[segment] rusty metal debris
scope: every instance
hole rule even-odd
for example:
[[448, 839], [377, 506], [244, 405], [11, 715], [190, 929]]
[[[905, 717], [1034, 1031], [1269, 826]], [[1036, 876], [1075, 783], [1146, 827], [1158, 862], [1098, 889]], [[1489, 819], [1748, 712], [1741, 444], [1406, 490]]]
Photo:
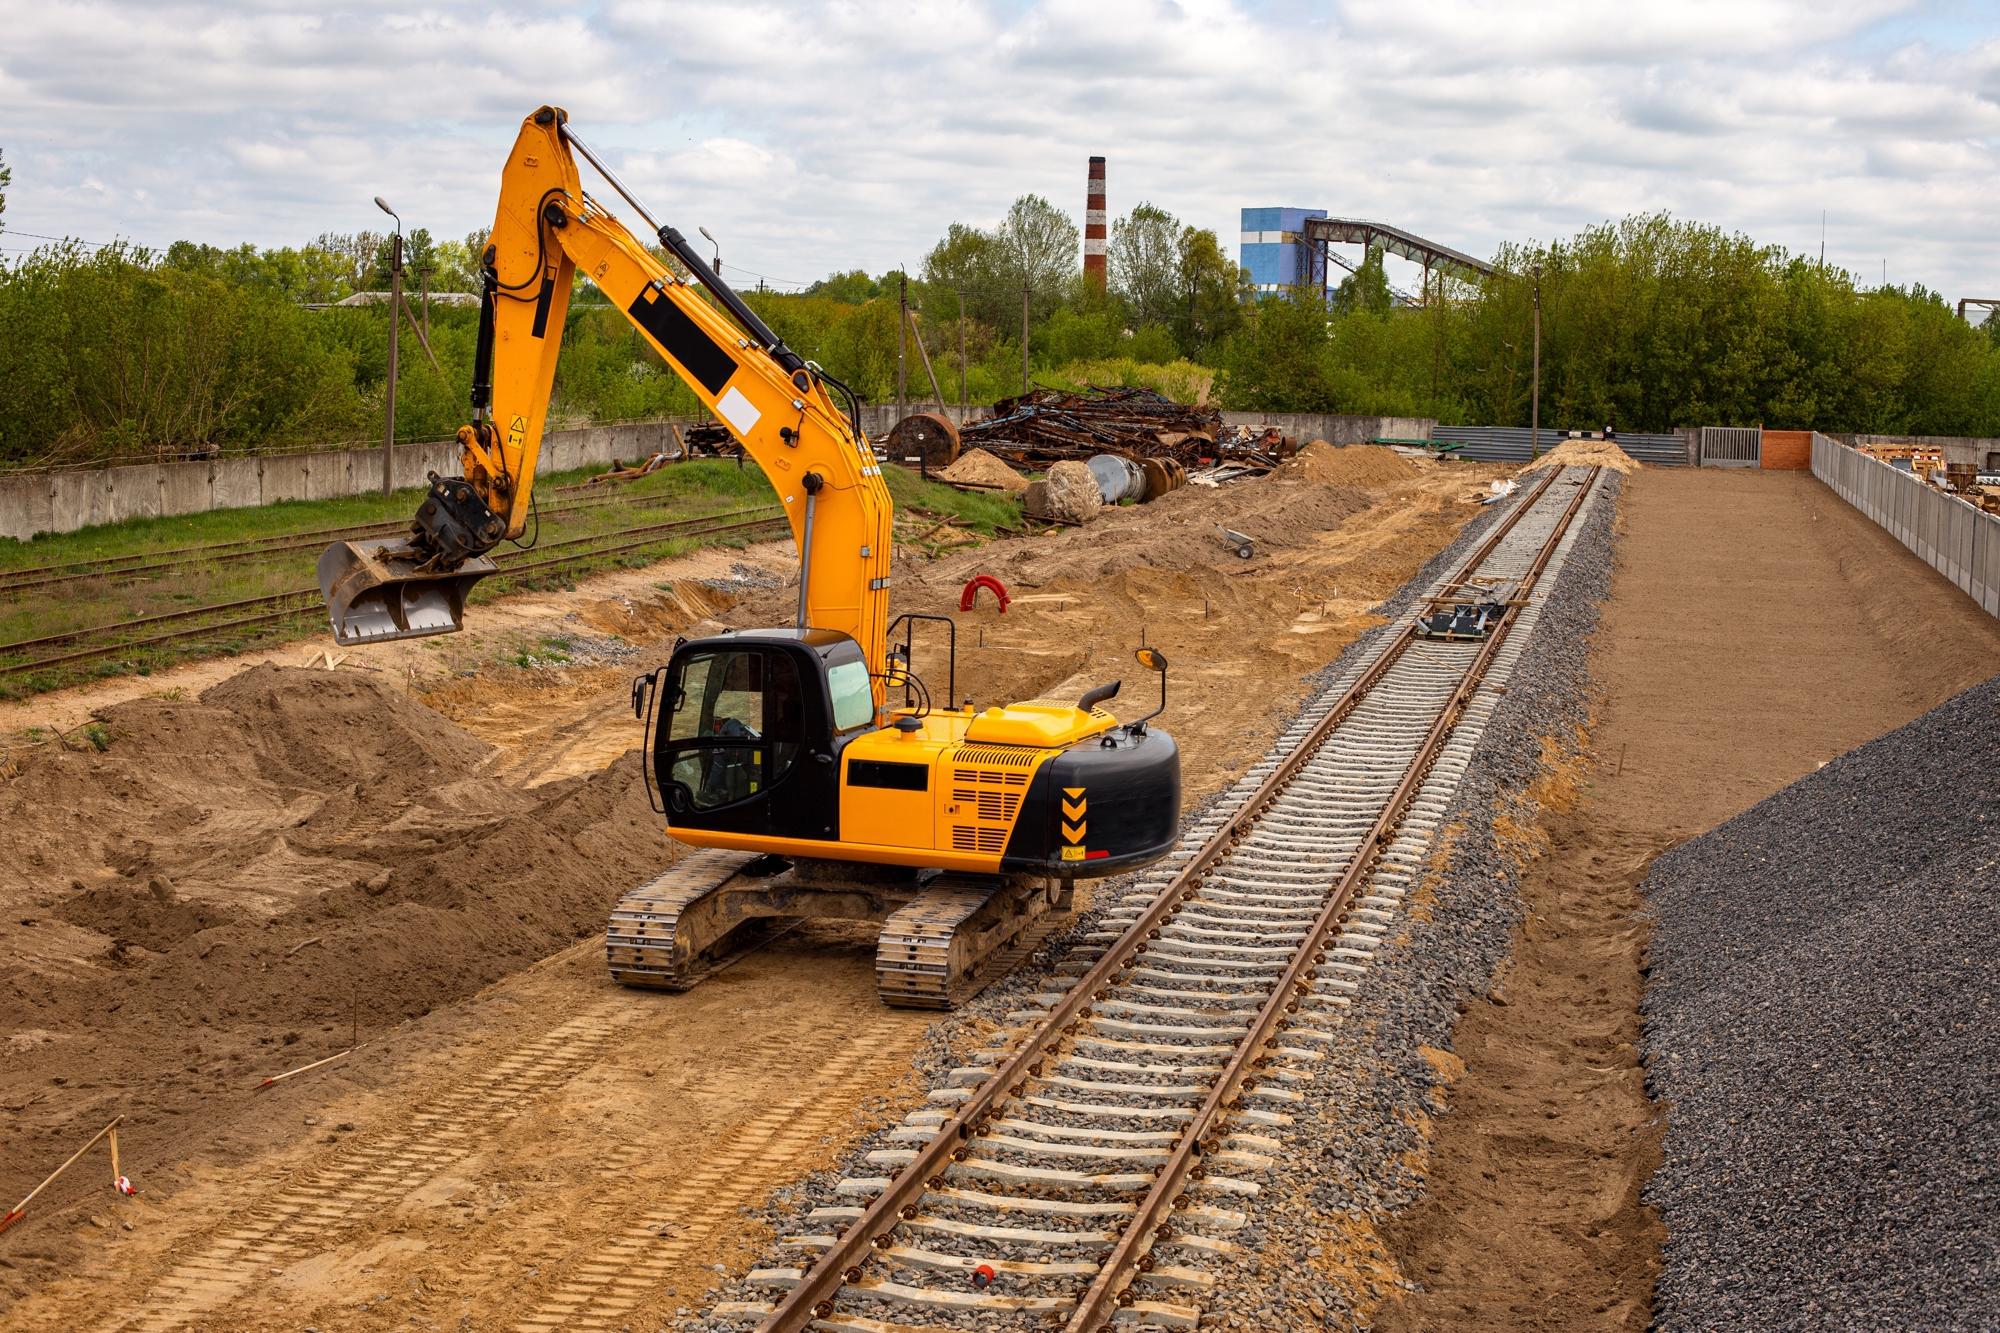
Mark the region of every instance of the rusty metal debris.
[[1090, 386], [1081, 394], [1045, 389], [996, 402], [992, 415], [960, 427], [963, 449], [981, 448], [1020, 467], [1111, 454], [1136, 459], [1173, 459], [1190, 472], [1222, 460], [1251, 461], [1268, 468], [1296, 450], [1296, 443], [1275, 429], [1224, 428], [1219, 408], [1182, 404], [1149, 389]]

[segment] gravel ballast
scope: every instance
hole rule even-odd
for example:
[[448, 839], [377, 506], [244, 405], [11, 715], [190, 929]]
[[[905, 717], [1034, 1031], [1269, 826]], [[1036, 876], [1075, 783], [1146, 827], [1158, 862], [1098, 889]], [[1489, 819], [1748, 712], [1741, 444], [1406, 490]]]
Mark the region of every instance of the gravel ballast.
[[1996, 1087], [1996, 983], [2000, 981], [2000, 817], [1994, 757], [2000, 753], [2000, 676], [1836, 760], [1726, 823], [1658, 857], [1645, 887], [1654, 918], [1645, 1017], [1650, 1090], [1670, 1106], [1665, 1162], [1647, 1191], [1669, 1228], [1655, 1325], [1663, 1330], [1844, 1328], [1948, 1330], [2000, 1329], [2000, 1181], [2000, 1087]]

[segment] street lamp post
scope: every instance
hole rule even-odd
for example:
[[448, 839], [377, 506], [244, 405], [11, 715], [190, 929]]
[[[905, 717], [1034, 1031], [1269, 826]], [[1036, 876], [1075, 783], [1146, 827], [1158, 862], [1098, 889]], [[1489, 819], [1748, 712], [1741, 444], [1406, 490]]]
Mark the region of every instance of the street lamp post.
[[1024, 396], [1028, 393], [1030, 381], [1029, 354], [1029, 317], [1031, 286], [1025, 282], [1022, 289], [1022, 392]]
[[398, 373], [398, 350], [401, 314], [402, 238], [400, 218], [381, 196], [375, 196], [374, 203], [396, 221], [392, 244], [391, 270], [391, 296], [389, 308], [389, 332], [382, 485], [382, 493], [386, 498], [393, 493], [395, 416]]
[[715, 252], [713, 266], [716, 276], [720, 279], [722, 267], [719, 254], [719, 244], [705, 226], [697, 227], [703, 236], [710, 240]]
[[1539, 459], [1539, 355], [1540, 333], [1540, 266], [1533, 268], [1534, 279], [1533, 296], [1533, 321], [1534, 325], [1532, 386], [1531, 393], [1531, 461]]

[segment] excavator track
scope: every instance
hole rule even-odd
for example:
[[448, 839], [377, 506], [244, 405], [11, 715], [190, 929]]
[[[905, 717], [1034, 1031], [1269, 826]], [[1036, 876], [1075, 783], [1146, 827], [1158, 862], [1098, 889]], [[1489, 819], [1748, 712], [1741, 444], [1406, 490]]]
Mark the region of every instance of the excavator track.
[[958, 1006], [1013, 969], [1068, 913], [1068, 895], [1038, 883], [1024, 883], [994, 876], [946, 875], [932, 881], [911, 902], [888, 918], [878, 939], [876, 970], [879, 997], [890, 1007], [946, 1010]]
[[605, 940], [607, 965], [614, 982], [627, 987], [684, 992], [805, 919], [816, 917], [882, 921], [876, 964], [879, 995], [891, 1007], [949, 1010], [1012, 970], [1055, 927], [1068, 919], [1069, 897], [1044, 883], [997, 876], [944, 874], [919, 886], [805, 881], [789, 872], [758, 874], [771, 860], [748, 852], [707, 849], [689, 853], [664, 873], [624, 895], [610, 913]]
[[757, 856], [753, 853], [707, 849], [690, 853], [660, 875], [624, 895], [610, 913], [606, 936], [607, 963], [613, 980], [625, 986], [684, 992], [768, 938], [768, 929], [752, 931], [735, 928], [723, 935], [755, 935], [717, 957], [714, 950], [724, 940], [699, 927], [712, 924], [697, 907], [703, 898], [712, 898]]

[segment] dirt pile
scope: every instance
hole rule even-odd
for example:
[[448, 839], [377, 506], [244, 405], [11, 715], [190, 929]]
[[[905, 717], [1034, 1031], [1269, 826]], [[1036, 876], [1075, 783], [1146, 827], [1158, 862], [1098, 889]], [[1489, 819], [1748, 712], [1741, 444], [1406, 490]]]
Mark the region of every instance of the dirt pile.
[[682, 579], [659, 588], [650, 596], [618, 596], [590, 602], [578, 610], [579, 617], [594, 628], [636, 641], [658, 640], [681, 632], [705, 621], [710, 621], [735, 604], [740, 595], [701, 581]]
[[985, 450], [973, 449], [960, 456], [953, 464], [938, 475], [946, 481], [1009, 493], [1025, 490], [1030, 483], [1020, 473]]
[[1642, 465], [1611, 441], [1584, 439], [1566, 439], [1555, 448], [1543, 454], [1532, 466], [1538, 468], [1554, 464], [1565, 466], [1603, 466], [1629, 475]]
[[[13, 835], [14, 852], [0, 868], [1, 944], [13, 958], [8, 985], [0, 985], [0, 1030], [34, 1034], [0, 1070], [0, 1102], [35, 1105], [30, 1089], [65, 1081], [98, 1091], [15, 1116], [10, 1128], [30, 1139], [84, 1115], [128, 1113], [141, 1126], [208, 1107], [230, 1115], [257, 1074], [298, 1066], [456, 999], [602, 928], [609, 903], [678, 855], [642, 789], [635, 753], [600, 771], [521, 792], [485, 773], [494, 750], [377, 677], [266, 666], [248, 670], [191, 701], [144, 699], [106, 709], [107, 753], [48, 756], [0, 791], [0, 819]], [[22, 1183], [0, 1165], [0, 1191]]]
[[1335, 446], [1325, 441], [1312, 441], [1282, 467], [1281, 472], [1316, 484], [1373, 488], [1391, 487], [1416, 480], [1421, 470], [1388, 447], [1372, 445]]

